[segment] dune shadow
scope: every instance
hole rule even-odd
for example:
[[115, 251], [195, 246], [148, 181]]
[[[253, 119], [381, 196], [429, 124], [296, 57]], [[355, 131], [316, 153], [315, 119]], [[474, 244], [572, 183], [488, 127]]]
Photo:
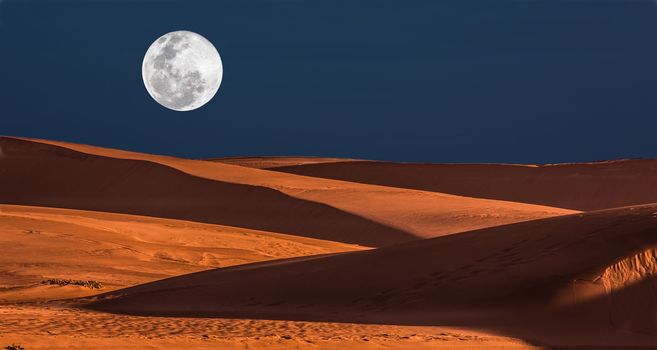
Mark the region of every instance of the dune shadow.
[[640, 282], [620, 285], [610, 290], [596, 277], [623, 258], [630, 259], [657, 246], [656, 204], [513, 224], [363, 251], [303, 259], [261, 263], [207, 271], [170, 278], [109, 293], [82, 302], [86, 308], [112, 313], [149, 316], [229, 318], [422, 326], [448, 326], [472, 329], [515, 338], [547, 349], [575, 349], [579, 347], [619, 349], [631, 348], [644, 349], [657, 347], [657, 276], [645, 272], [642, 266], [628, 265], [627, 277], [642, 273]]
[[193, 176], [163, 165], [141, 160], [119, 159], [82, 153], [61, 147], [17, 139], [1, 138], [0, 143], [4, 156], [0, 160], [0, 203], [10, 204], [55, 207], [143, 215], [241, 227], [375, 247], [398, 243], [417, 239], [414, 235], [323, 204], [295, 198], [269, 188], [217, 181]]
[[294, 174], [369, 184], [446, 193], [463, 196], [543, 205], [569, 209], [586, 211], [657, 202], [657, 178], [653, 177], [657, 170], [657, 159], [638, 159], [610, 162], [565, 164], [542, 166], [523, 166], [504, 164], [429, 164], [358, 161], [324, 163], [277, 167], [268, 169]]
[[[551, 350], [614, 349], [657, 349], [657, 275], [631, 286], [587, 300], [563, 307], [551, 305], [549, 300], [541, 299], [517, 303], [516, 296], [494, 300], [474, 301], [470, 304], [459, 301], [450, 306], [448, 302], [439, 307], [429, 304], [421, 309], [407, 310], [399, 309], [366, 311], [361, 309], [352, 310], [347, 307], [333, 308], [319, 304], [311, 305], [295, 305], [286, 300], [244, 308], [226, 308], [209, 312], [199, 309], [178, 310], [174, 312], [151, 310], [136, 311], [122, 308], [113, 301], [115, 295], [105, 300], [103, 295], [90, 299], [81, 299], [82, 307], [97, 311], [139, 316], [249, 319], [312, 322], [324, 322], [410, 326], [427, 326], [456, 327], [519, 339], [530, 345]], [[132, 305], [145, 299], [158, 300], [158, 292], [145, 292], [127, 304]], [[256, 263], [251, 266], [242, 266], [223, 269], [237, 272], [243, 269], [257, 268], [268, 263]], [[130, 293], [130, 288], [116, 294]], [[190, 275], [207, 275], [205, 271]], [[308, 260], [308, 258], [295, 258], [289, 260]], [[176, 287], [163, 289], [169, 293]], [[176, 281], [181, 277], [174, 277], [169, 280]], [[554, 291], [549, 291], [543, 295], [548, 295]], [[187, 288], [179, 288], [188, 292]]]

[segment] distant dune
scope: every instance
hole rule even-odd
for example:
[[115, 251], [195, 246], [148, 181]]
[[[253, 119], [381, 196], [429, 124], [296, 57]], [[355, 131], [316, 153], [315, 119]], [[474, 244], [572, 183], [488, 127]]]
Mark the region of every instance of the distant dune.
[[657, 159], [642, 159], [584, 163], [571, 163], [547, 165], [467, 164], [429, 164], [395, 163], [364, 161], [351, 161], [320, 164], [307, 164], [277, 167], [270, 169], [288, 173], [387, 186], [439, 192], [471, 197], [502, 200], [551, 206], [586, 211], [657, 202]]
[[231, 157], [207, 159], [205, 160], [228, 164], [254, 168], [261, 169], [267, 169], [286, 166], [290, 166], [314, 164], [340, 162], [356, 161], [354, 159], [315, 157], [302, 157], [298, 156], [294, 157], [278, 156], [271, 156], [269, 157]]
[[[270, 260], [340, 252], [363, 249], [357, 246], [274, 233], [217, 225], [130, 215], [63, 209], [0, 205], [0, 240], [4, 244], [0, 258], [0, 301], [50, 300], [98, 293], [178, 275], [214, 268]], [[40, 284], [50, 278], [99, 281], [104, 285], [103, 291], [75, 286], [62, 287]]]
[[[247, 265], [192, 274], [121, 290], [89, 305], [92, 309], [141, 315], [202, 316], [407, 324], [460, 325], [468, 324], [552, 343], [591, 339], [598, 344], [612, 344], [626, 336], [613, 327], [657, 336], [657, 320], [654, 315], [657, 304], [654, 298], [656, 266], [654, 262], [657, 243], [657, 204], [559, 217], [480, 230], [372, 250], [295, 262]], [[654, 341], [653, 337], [636, 336], [637, 341]]]
[[0, 159], [3, 168], [0, 178], [12, 190], [0, 193], [0, 202], [16, 204], [74, 208], [174, 218], [257, 229], [375, 247], [509, 223], [572, 213], [571, 210], [517, 203], [470, 198], [437, 193], [322, 179], [205, 161], [188, 160], [65, 143], [6, 138], [0, 138], [0, 144], [6, 156]]

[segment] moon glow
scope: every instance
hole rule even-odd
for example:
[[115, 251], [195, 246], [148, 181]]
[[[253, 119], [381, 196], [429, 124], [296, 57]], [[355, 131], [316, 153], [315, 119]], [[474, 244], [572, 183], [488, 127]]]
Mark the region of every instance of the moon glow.
[[187, 31], [175, 31], [163, 35], [151, 44], [144, 57], [142, 65], [142, 77], [147, 90], [152, 98], [164, 107], [177, 111], [189, 111], [201, 107], [214, 97], [222, 81], [223, 69], [220, 55], [210, 41], [198, 34]]

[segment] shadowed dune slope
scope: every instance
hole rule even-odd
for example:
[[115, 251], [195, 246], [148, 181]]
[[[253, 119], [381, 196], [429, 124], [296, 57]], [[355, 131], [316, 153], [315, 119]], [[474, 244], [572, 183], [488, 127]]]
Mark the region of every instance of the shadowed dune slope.
[[[351, 239], [340, 241], [378, 246], [419, 237], [424, 238], [433, 237], [480, 228], [573, 213], [571, 210], [520, 203], [471, 198], [432, 192], [371, 185], [297, 175], [214, 162], [183, 159], [102, 148], [91, 146], [42, 140], [24, 140], [36, 144], [73, 150], [85, 154], [112, 158], [116, 160], [139, 160], [166, 166], [197, 178], [273, 190], [304, 202], [319, 203], [379, 224], [390, 230], [407, 233], [410, 237], [406, 237], [382, 234], [382, 241], [364, 240], [351, 237], [362, 230], [357, 227], [350, 227], [349, 223], [324, 222], [320, 231], [349, 229], [343, 234], [334, 231], [333, 235], [343, 235]], [[287, 211], [287, 215], [297, 218], [303, 218], [304, 213]], [[255, 227], [259, 229], [272, 230], [268, 227]], [[331, 236], [317, 236], [326, 240]], [[283, 231], [294, 235], [296, 231]], [[263, 206], [271, 202], [263, 201]], [[208, 198], [223, 199], [216, 196]], [[234, 226], [235, 222], [228, 223]]]
[[590, 163], [559, 164], [538, 166], [529, 165], [479, 164], [432, 164], [394, 163], [363, 161], [352, 161], [277, 167], [270, 169], [288, 173], [396, 187], [432, 191], [472, 197], [494, 199], [537, 204], [586, 211], [657, 202], [657, 160], [647, 159], [643, 160], [624, 160]]
[[[486, 229], [376, 249], [294, 262], [262, 263], [209, 271], [169, 279], [113, 292], [89, 306], [95, 309], [120, 313], [152, 315], [201, 316], [225, 316], [251, 318], [381, 322], [398, 324], [419, 323], [448, 325], [461, 324], [475, 325], [487, 319], [500, 324], [517, 320], [510, 314], [533, 310], [533, 323], [583, 303], [598, 300], [592, 314], [585, 309], [570, 316], [571, 331], [578, 331], [576, 326], [601, 325], [610, 327], [609, 316], [618, 324], [632, 324], [633, 320], [649, 318], [655, 310], [644, 305], [654, 305], [655, 291], [648, 286], [643, 291], [643, 298], [615, 300], [608, 297], [655, 276], [654, 250], [657, 245], [657, 204], [633, 208], [624, 208], [559, 217]], [[657, 335], [657, 322], [643, 324], [644, 330]], [[490, 310], [504, 310], [505, 316]], [[596, 318], [595, 322], [583, 321], [591, 317]]]
[[379, 246], [411, 240], [415, 237], [402, 231], [379, 224], [323, 204], [291, 197], [269, 188], [210, 180], [193, 176], [163, 165], [146, 161], [112, 158], [81, 153], [60, 147], [16, 139], [2, 138], [0, 144], [3, 154], [0, 160], [0, 203], [80, 209], [161, 217], [227, 225], [370, 246]]
[[[358, 246], [288, 235], [239, 228], [141, 216], [63, 209], [6, 205], [0, 205], [0, 239], [3, 249], [0, 255], [0, 301], [52, 300], [60, 298], [94, 294], [113, 289], [125, 287], [169, 277], [208, 269], [269, 260], [341, 252], [362, 249]], [[98, 281], [104, 285], [103, 291], [75, 286], [41, 285], [42, 281], [50, 278]]]

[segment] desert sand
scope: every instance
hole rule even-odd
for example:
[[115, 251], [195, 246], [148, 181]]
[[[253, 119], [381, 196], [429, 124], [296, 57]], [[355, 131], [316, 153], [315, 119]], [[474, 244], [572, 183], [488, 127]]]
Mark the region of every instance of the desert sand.
[[231, 319], [227, 318], [191, 318], [143, 317], [119, 315], [81, 310], [59, 303], [50, 303], [46, 305], [10, 305], [0, 306], [0, 316], [4, 320], [0, 329], [0, 341], [4, 344], [18, 343], [28, 345], [27, 349], [187, 349], [272, 349], [276, 350], [299, 349], [462, 349], [515, 349], [519, 350], [540, 349], [524, 341], [489, 333], [454, 327], [397, 326], [338, 323]]
[[537, 165], [533, 164], [426, 164], [361, 161], [350, 161], [315, 164], [292, 164], [269, 169], [295, 174], [395, 187], [415, 189], [459, 195], [544, 205], [577, 210], [597, 210], [639, 204], [649, 204], [657, 201], [657, 160], [653, 159], [623, 159], [625, 160]]
[[269, 169], [282, 167], [315, 164], [340, 162], [357, 161], [354, 159], [336, 158], [316, 157], [297, 157], [275, 156], [269, 157], [231, 157], [207, 159], [206, 160], [252, 168], [263, 169]]
[[[0, 139], [0, 263], [0, 346], [18, 343], [29, 349], [433, 349], [542, 349], [657, 348], [657, 204], [657, 200], [652, 183], [655, 173], [650, 160], [540, 166], [500, 165], [417, 165], [300, 157], [250, 157], [208, 160], [191, 160], [54, 141], [4, 137]], [[41, 284], [48, 279], [101, 282], [101, 289], [80, 285]]]
[[544, 344], [573, 345], [585, 338], [594, 345], [635, 342], [639, 345], [656, 345], [657, 323], [654, 292], [657, 269], [657, 204], [581, 214], [498, 227], [371, 250], [285, 263], [245, 265], [176, 277], [107, 294], [88, 304], [93, 309], [139, 315], [230, 317], [292, 320], [458, 326], [478, 324], [482, 328], [513, 335], [520, 324], [526, 324], [518, 333]]
[[91, 289], [79, 286], [57, 286], [40, 284], [45, 280], [51, 278], [103, 281], [104, 291], [131, 286], [164, 278], [209, 269], [269, 260], [309, 256], [364, 249], [363, 247], [282, 234], [226, 226], [121, 214], [50, 208], [0, 205], [0, 240], [3, 244], [3, 253], [0, 257], [0, 301], [23, 301], [52, 300], [99, 293]]
[[[3, 161], [7, 166], [0, 179], [15, 190], [1, 194], [0, 201], [5, 203], [85, 209], [172, 218], [222, 224], [291, 234], [374, 247], [516, 222], [576, 212], [571, 210], [520, 203], [457, 196], [440, 193], [322, 179], [206, 161], [180, 159], [68, 143], [0, 138], [0, 145], [7, 156]], [[33, 185], [28, 188], [20, 185], [28, 179]]]

